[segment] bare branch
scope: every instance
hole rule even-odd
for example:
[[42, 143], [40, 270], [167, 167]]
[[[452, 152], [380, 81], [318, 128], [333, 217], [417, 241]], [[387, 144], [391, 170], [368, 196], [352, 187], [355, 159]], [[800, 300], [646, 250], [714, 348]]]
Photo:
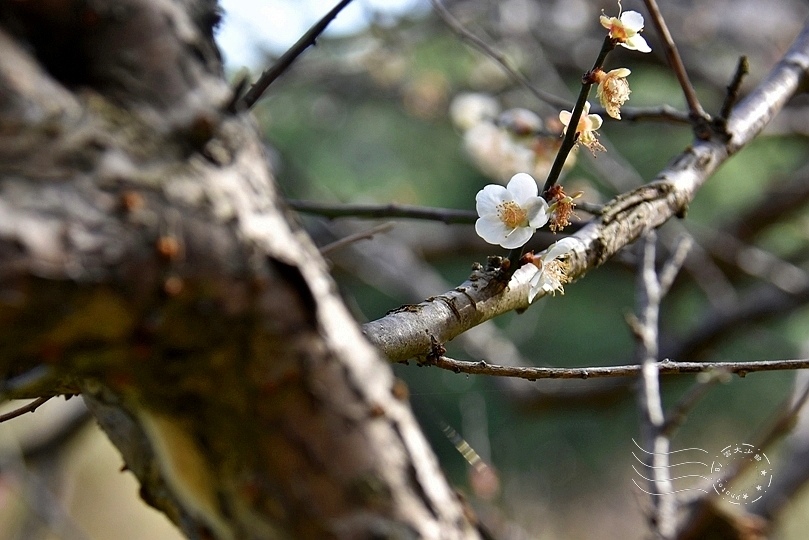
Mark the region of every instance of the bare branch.
[[[474, 224], [478, 217], [477, 212], [470, 210], [452, 209], [420, 206], [395, 203], [381, 204], [329, 203], [291, 199], [287, 201], [290, 207], [299, 212], [304, 213], [318, 215], [328, 218], [339, 218], [346, 217], [372, 219], [387, 218], [398, 218], [415, 219], [429, 221], [438, 221], [448, 224]], [[593, 215], [598, 215], [602, 213], [603, 205], [584, 202], [575, 202], [575, 208]]]
[[668, 61], [675, 73], [685, 96], [693, 121], [708, 119], [708, 116], [702, 107], [697, 96], [693, 86], [689, 79], [680, 55], [663, 17], [657, 5], [656, 0], [643, 0], [646, 6], [658, 33], [663, 41], [665, 54]]
[[[394, 235], [390, 235], [384, 242], [353, 244], [348, 250], [334, 254], [331, 258], [334, 264], [361, 280], [392, 297], [405, 299], [429, 297], [437, 292], [450, 288], [450, 284], [430, 265], [419, 256], [420, 250], [414, 248]], [[497, 378], [495, 383], [509, 398], [520, 406], [528, 406], [551, 401], [580, 402], [584, 400], [601, 399], [608, 395], [626, 391], [627, 380], [617, 381], [602, 379], [586, 386], [568, 385], [561, 381], [546, 379], [540, 384], [527, 384], [522, 380], [511, 378]], [[457, 337], [456, 341], [469, 358], [497, 358], [499, 363], [510, 366], [517, 366], [530, 364], [507, 334], [492, 321], [488, 321]], [[329, 237], [338, 234], [344, 234], [351, 229], [340, 223], [330, 225], [327, 229], [320, 227], [317, 233]]]
[[324, 255], [343, 248], [351, 244], [361, 240], [373, 238], [374, 235], [390, 231], [396, 224], [389, 222], [388, 223], [384, 223], [364, 231], [360, 231], [330, 243], [320, 248], [319, 251]]
[[[663, 121], [680, 124], [690, 124], [691, 121], [688, 113], [676, 109], [668, 105], [663, 105], [655, 107], [621, 107], [621, 121], [642, 121], [646, 120], [657, 121]], [[607, 121], [612, 121], [613, 119], [607, 115], [605, 109], [598, 107], [592, 107], [591, 112], [601, 115]]]
[[255, 104], [270, 85], [291, 66], [294, 61], [310, 46], [315, 44], [317, 39], [332, 21], [352, 0], [342, 0], [314, 25], [289, 49], [279, 58], [273, 66], [263, 72], [259, 78], [246, 93], [242, 99], [242, 104], [247, 110]]
[[427, 207], [394, 203], [377, 205], [371, 204], [337, 204], [298, 200], [287, 200], [289, 206], [299, 212], [320, 215], [329, 218], [351, 217], [372, 219], [383, 218], [403, 218], [438, 221], [448, 224], [473, 224], [478, 217], [475, 211], [467, 210]]
[[34, 412], [39, 407], [51, 399], [54, 396], [49, 396], [47, 397], [42, 397], [35, 399], [29, 403], [10, 412], [0, 415], [0, 423], [16, 418], [30, 412]]
[[570, 117], [562, 144], [558, 151], [542, 191], [543, 197], [557, 181], [569, 154], [577, 143], [580, 133], [575, 129], [569, 129], [574, 126], [578, 126], [586, 104], [590, 90], [595, 81], [591, 75], [602, 67], [608, 54], [615, 48], [615, 44], [608, 34], [604, 39], [602, 46], [592, 68], [582, 78], [580, 91]]
[[[543, 379], [575, 379], [637, 377], [641, 372], [643, 366], [637, 365], [599, 366], [574, 368], [534, 367], [520, 367], [491, 364], [484, 361], [474, 362], [457, 360], [444, 356], [425, 358], [420, 359], [422, 365], [434, 366], [458, 373], [517, 378], [532, 381]], [[661, 375], [678, 375], [722, 371], [743, 377], [754, 372], [792, 370], [809, 368], [809, 359], [791, 359], [789, 360], [767, 360], [743, 362], [682, 362], [663, 360], [656, 363], [656, 368]]]
[[661, 296], [665, 296], [668, 292], [685, 261], [690, 251], [693, 241], [689, 236], [684, 236], [678, 240], [672, 256], [666, 263], [659, 273], [659, 281]]
[[434, 9], [439, 16], [460, 38], [469, 43], [497, 63], [517, 82], [524, 87], [540, 100], [557, 108], [567, 108], [570, 104], [565, 100], [548, 92], [534, 87], [528, 79], [516, 69], [512, 67], [508, 57], [495, 49], [465, 28], [442, 4], [439, 0], [430, 0]]

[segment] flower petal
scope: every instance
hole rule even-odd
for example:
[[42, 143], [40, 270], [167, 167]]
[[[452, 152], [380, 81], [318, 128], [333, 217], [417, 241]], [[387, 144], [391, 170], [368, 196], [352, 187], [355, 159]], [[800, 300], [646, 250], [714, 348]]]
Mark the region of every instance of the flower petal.
[[640, 52], [646, 53], [651, 52], [651, 49], [645, 40], [641, 35], [637, 34], [627, 39], [624, 43], [620, 44], [628, 49], [632, 50], [636, 50]]
[[609, 71], [607, 74], [608, 77], [621, 78], [625, 78], [629, 76], [632, 72], [627, 68], [619, 68]]
[[499, 243], [502, 247], [509, 249], [514, 249], [523, 246], [533, 235], [534, 229], [530, 227], [519, 227], [509, 232], [507, 237]]
[[638, 32], [643, 29], [644, 24], [644, 20], [642, 15], [638, 12], [634, 11], [626, 11], [620, 16], [620, 20], [624, 27], [628, 30], [634, 32]]
[[505, 201], [512, 200], [512, 197], [506, 188], [500, 185], [491, 184], [486, 186], [476, 194], [476, 209], [479, 216], [497, 215], [497, 206]]
[[537, 197], [538, 193], [538, 189], [537, 184], [533, 177], [526, 173], [517, 173], [511, 178], [506, 187], [517, 203], [523, 206], [525, 202]]
[[551, 274], [546, 272], [543, 276], [543, 279], [541, 283], [541, 290], [547, 293], [555, 293], [555, 291], [559, 291], [564, 292], [563, 287], [561, 281]]
[[559, 113], [559, 118], [565, 127], [567, 127], [573, 114], [569, 111], [564, 110]]
[[506, 240], [507, 236], [513, 229], [509, 229], [497, 216], [483, 216], [476, 221], [475, 226], [476, 233], [485, 241], [491, 244], [499, 245]]
[[549, 207], [548, 203], [542, 197], [535, 197], [523, 204], [523, 207], [526, 211], [530, 227], [537, 229], [540, 228], [546, 224], [550, 218]]
[[589, 124], [589, 130], [594, 131], [598, 130], [603, 124], [603, 120], [599, 115], [595, 114], [587, 115], [587, 119]]
[[578, 246], [583, 244], [582, 241], [575, 237], [571, 236], [558, 241], [549, 247], [545, 253], [541, 257], [543, 261], [552, 260], [560, 257], [574, 250]]
[[539, 292], [544, 290], [546, 282], [546, 277], [544, 272], [540, 270], [531, 277], [530, 282], [530, 288], [528, 298], [530, 304], [536, 296], [537, 296]]
[[612, 29], [611, 28], [614, 23], [614, 21], [617, 22], [617, 19], [613, 17], [612, 18], [602, 14], [599, 19], [602, 26], [608, 29]]
[[509, 287], [515, 287], [530, 283], [531, 279], [539, 270], [536, 265], [529, 263], [522, 266], [514, 272], [509, 282]]

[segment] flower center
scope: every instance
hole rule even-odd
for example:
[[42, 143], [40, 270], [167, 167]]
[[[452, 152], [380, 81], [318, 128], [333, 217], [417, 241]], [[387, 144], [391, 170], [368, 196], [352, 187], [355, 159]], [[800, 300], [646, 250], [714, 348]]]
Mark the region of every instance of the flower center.
[[551, 261], [546, 261], [544, 265], [544, 272], [552, 288], [554, 295], [557, 290], [564, 294], [563, 285], [569, 282], [570, 280], [567, 274], [570, 269], [570, 265], [565, 261], [556, 259]]
[[586, 115], [582, 114], [578, 123], [577, 128], [577, 132], [581, 133], [581, 138], [592, 131], [592, 123], [590, 119]]
[[610, 100], [622, 104], [629, 99], [630, 90], [625, 78], [609, 78], [605, 84], [605, 92]]
[[527, 213], [519, 204], [514, 201], [507, 201], [497, 205], [497, 213], [500, 220], [508, 227], [513, 229], [526, 224], [527, 220]]
[[609, 29], [610, 36], [615, 39], [620, 41], [624, 41], [636, 33], [626, 28], [621, 22], [613, 22]]

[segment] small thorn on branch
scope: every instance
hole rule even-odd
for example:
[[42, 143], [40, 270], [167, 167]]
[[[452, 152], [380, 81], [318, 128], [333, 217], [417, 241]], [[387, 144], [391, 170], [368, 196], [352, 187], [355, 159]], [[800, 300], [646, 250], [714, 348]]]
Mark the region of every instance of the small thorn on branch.
[[728, 118], [731, 112], [732, 108], [738, 100], [740, 88], [744, 78], [749, 72], [749, 62], [747, 56], [742, 55], [739, 59], [733, 78], [727, 87], [727, 93], [719, 114], [719, 118], [724, 121]]
[[18, 408], [8, 413], [0, 415], [0, 423], [3, 423], [7, 421], [18, 417], [30, 412], [34, 412], [38, 408], [46, 402], [50, 400], [53, 396], [47, 396], [38, 398], [25, 405]]

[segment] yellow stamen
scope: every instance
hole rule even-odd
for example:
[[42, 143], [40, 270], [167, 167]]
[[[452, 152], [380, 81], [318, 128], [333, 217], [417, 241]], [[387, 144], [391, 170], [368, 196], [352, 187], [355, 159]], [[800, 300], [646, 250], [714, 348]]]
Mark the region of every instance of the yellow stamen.
[[519, 204], [514, 201], [507, 201], [498, 205], [497, 210], [499, 219], [508, 227], [514, 229], [527, 224], [527, 213]]

